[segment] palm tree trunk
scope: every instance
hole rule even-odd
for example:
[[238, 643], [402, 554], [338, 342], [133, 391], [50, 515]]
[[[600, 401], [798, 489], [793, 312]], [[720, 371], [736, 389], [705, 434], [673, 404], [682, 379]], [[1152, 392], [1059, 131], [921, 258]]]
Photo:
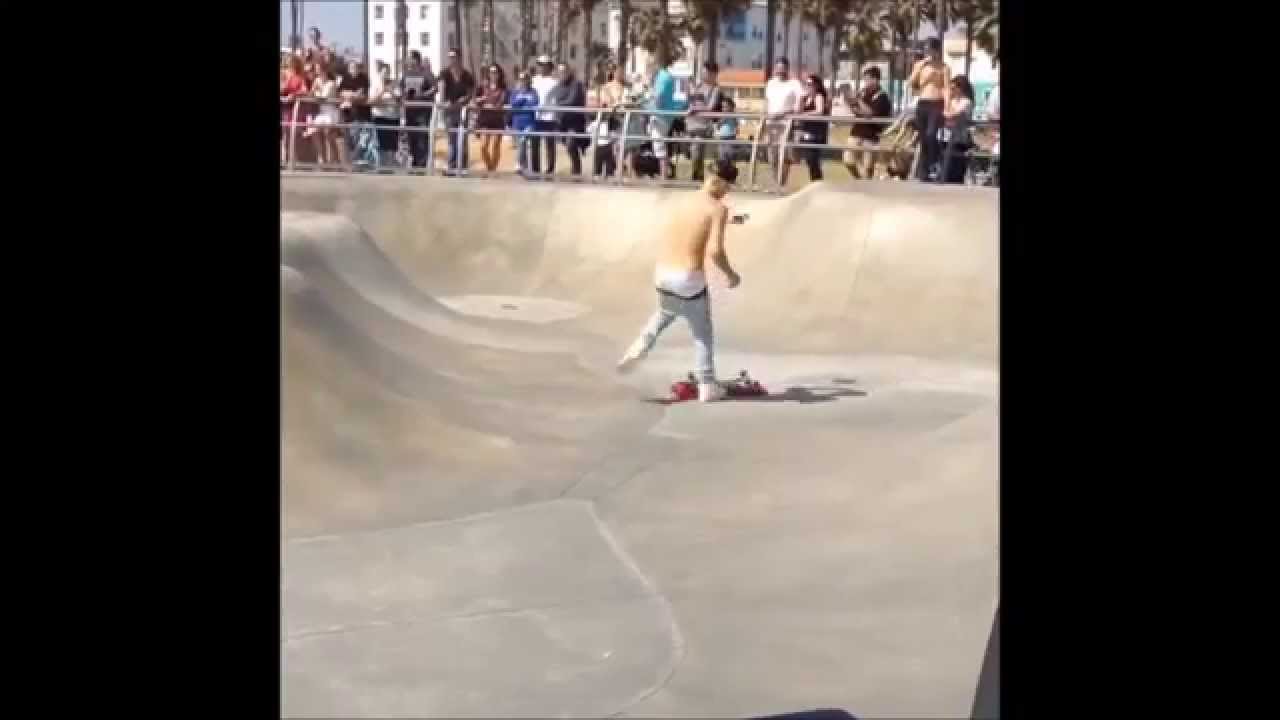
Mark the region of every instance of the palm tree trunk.
[[765, 72], [766, 78], [772, 70], [775, 54], [776, 16], [776, 0], [766, 0], [766, 25], [767, 35], [765, 49]]
[[465, 31], [466, 56], [470, 70], [475, 74], [476, 68], [472, 30], [469, 14], [473, 0], [462, 0], [463, 20]]
[[489, 61], [494, 63], [498, 62], [497, 54], [498, 48], [496, 33], [496, 15], [494, 5], [494, 0], [486, 0], [489, 21], [488, 22], [488, 39], [490, 50], [490, 56]]
[[482, 47], [481, 49], [482, 61], [486, 66], [493, 61], [492, 29], [492, 0], [484, 0], [481, 12]]
[[805, 21], [802, 16], [799, 23], [800, 29], [800, 33], [798, 39], [797, 58], [792, 61], [792, 67], [798, 70], [804, 66], [804, 49]]
[[659, 0], [660, 21], [658, 51], [658, 61], [661, 67], [666, 67], [673, 59], [670, 43], [669, 20], [669, 5], [668, 0]]
[[720, 33], [721, 15], [721, 8], [717, 6], [711, 20], [711, 26], [708, 31], [707, 36], [707, 42], [709, 46], [707, 54], [707, 59], [711, 62], [717, 62], [719, 33]]
[[966, 77], [969, 75], [972, 61], [972, 52], [974, 33], [971, 23], [966, 23], [965, 34], [966, 32], [965, 59], [965, 73]]
[[463, 43], [462, 20], [462, 4], [465, 0], [455, 0], [454, 5], [454, 26], [455, 42], [459, 47]]
[[619, 18], [620, 30], [616, 61], [624, 72], [623, 83], [629, 83], [629, 79], [633, 69], [628, 61], [629, 29], [631, 14], [630, 0], [619, 0]]
[[[789, 9], [784, 9], [783, 25], [784, 23], [783, 56], [790, 60], [790, 44], [792, 25], [792, 18]], [[773, 72], [770, 67], [770, 72]]]
[[592, 47], [593, 37], [592, 6], [595, 2], [583, 2], [582, 14], [583, 32], [583, 42], [584, 52], [582, 80], [589, 88], [594, 78], [592, 71]]
[[831, 66], [833, 82], [838, 79], [839, 67], [840, 27], [835, 27], [832, 31], [831, 56]]
[[815, 25], [816, 34], [819, 44], [818, 58], [819, 64], [818, 74], [820, 78], [825, 75], [825, 29], [821, 26]]

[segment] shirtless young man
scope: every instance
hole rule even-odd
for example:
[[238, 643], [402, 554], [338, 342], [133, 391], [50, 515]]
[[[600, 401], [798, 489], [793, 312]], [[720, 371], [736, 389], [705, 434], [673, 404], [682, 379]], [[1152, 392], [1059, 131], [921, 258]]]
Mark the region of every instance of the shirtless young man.
[[699, 384], [698, 388], [699, 400], [705, 402], [722, 399], [725, 389], [716, 381], [713, 353], [713, 332], [707, 281], [704, 264], [707, 257], [726, 275], [729, 289], [738, 286], [741, 279], [730, 263], [725, 251], [724, 236], [726, 225], [730, 223], [727, 207], [721, 202], [739, 173], [736, 166], [728, 159], [717, 162], [714, 174], [709, 175], [699, 191], [683, 198], [673, 209], [661, 233], [654, 277], [658, 295], [658, 307], [641, 333], [618, 363], [618, 372], [628, 372], [648, 354], [660, 334], [679, 316], [689, 323], [694, 339]]
[[920, 134], [921, 156], [917, 170], [917, 180], [928, 181], [930, 168], [940, 161], [941, 148], [937, 138], [939, 130], [943, 124], [943, 113], [950, 84], [950, 71], [942, 59], [942, 43], [935, 37], [928, 40], [926, 57], [916, 62], [908, 83], [917, 96], [915, 123]]

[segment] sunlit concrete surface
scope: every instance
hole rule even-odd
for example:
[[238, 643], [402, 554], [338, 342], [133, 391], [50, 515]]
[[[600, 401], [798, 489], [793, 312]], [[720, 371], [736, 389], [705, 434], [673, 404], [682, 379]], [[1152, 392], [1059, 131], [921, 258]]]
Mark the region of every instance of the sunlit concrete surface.
[[966, 717], [972, 710], [998, 598], [998, 195], [994, 190], [902, 184], [815, 185], [789, 197], [729, 197], [752, 220], [729, 230], [729, 252], [744, 278], [740, 289], [711, 288], [721, 376], [746, 369], [772, 391], [768, 398], [711, 404], [650, 402], [694, 366], [689, 332], [678, 323], [634, 374], [619, 377], [612, 366], [654, 307], [652, 231], [675, 190], [572, 187], [472, 179], [284, 176], [282, 182], [283, 711], [286, 716], [750, 717], [834, 707], [860, 717]]

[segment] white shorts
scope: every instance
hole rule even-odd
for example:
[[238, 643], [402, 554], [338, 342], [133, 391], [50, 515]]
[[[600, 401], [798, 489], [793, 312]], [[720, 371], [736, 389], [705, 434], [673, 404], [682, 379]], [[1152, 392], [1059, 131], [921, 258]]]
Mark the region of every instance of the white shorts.
[[654, 141], [652, 144], [654, 154], [659, 160], [667, 158], [666, 149], [667, 137], [658, 123], [650, 122], [648, 129], [648, 134]]

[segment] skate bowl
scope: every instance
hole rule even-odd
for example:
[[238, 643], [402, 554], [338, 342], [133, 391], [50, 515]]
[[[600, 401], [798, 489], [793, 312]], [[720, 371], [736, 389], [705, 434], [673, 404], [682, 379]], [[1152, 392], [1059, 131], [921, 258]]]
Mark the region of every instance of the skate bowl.
[[788, 197], [730, 196], [728, 202], [751, 220], [728, 231], [728, 251], [744, 282], [731, 292], [712, 276], [717, 369], [726, 378], [745, 368], [771, 391], [768, 397], [711, 404], [651, 402], [694, 366], [690, 334], [677, 322], [635, 372], [619, 377], [612, 366], [653, 309], [653, 234], [676, 191], [436, 178], [283, 176], [281, 181], [282, 423], [282, 691], [284, 716], [340, 717], [755, 717], [834, 707], [858, 717], [962, 717], [972, 709], [998, 598], [998, 194], [986, 189], [869, 183], [834, 189], [819, 183]]

